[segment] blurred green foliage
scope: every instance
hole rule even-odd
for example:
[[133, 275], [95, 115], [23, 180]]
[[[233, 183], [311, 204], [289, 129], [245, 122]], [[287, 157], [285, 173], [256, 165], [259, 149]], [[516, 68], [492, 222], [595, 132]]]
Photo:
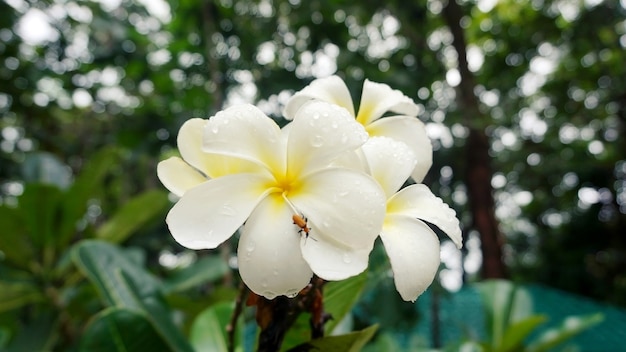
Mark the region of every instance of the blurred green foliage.
[[[232, 247], [209, 253], [187, 253], [170, 238], [163, 220], [170, 203], [156, 176], [155, 163], [174, 152], [177, 129], [190, 117], [209, 117], [225, 105], [251, 101], [282, 123], [280, 111], [288, 96], [316, 77], [338, 72], [357, 96], [364, 78], [396, 87], [420, 104], [435, 150], [435, 163], [425, 182], [456, 210], [467, 227], [471, 227], [464, 180], [466, 127], [455, 99], [457, 58], [451, 44], [452, 38], [440, 15], [445, 2], [433, 0], [396, 1], [206, 0], [137, 1], [6, 0], [0, 2], [0, 332], [0, 350], [87, 350], [148, 347], [187, 350], [210, 343], [224, 344], [223, 335], [208, 337], [197, 331], [229, 314], [221, 303], [234, 301], [237, 279], [227, 264], [232, 257]], [[626, 131], [626, 12], [624, 1], [501, 0], [496, 2], [461, 1], [466, 16], [462, 20], [477, 86], [473, 88], [485, 119], [473, 121], [490, 136], [496, 210], [505, 239], [505, 261], [514, 280], [541, 282], [626, 307], [626, 142], [622, 137]], [[369, 286], [362, 277], [328, 290], [329, 307], [337, 318], [346, 315], [363, 290], [390, 301], [386, 264], [374, 252]], [[399, 303], [395, 327], [416, 318], [416, 313]], [[476, 262], [476, 248], [468, 245], [458, 272]], [[369, 322], [385, 316], [386, 305], [368, 306]], [[359, 344], [373, 331], [363, 330], [351, 343]], [[463, 272], [466, 280], [477, 279], [476, 268]], [[107, 345], [112, 330], [119, 347]], [[476, 241], [476, 233], [468, 232], [468, 241]], [[528, 330], [540, 320], [526, 322]]]

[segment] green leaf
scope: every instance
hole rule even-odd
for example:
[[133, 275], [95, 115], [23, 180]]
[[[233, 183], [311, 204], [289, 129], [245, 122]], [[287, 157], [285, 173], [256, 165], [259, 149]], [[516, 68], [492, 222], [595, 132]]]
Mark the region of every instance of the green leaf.
[[156, 352], [161, 351], [165, 352], [170, 351], [167, 343], [151, 323], [147, 316], [144, 313], [124, 308], [111, 307], [102, 311], [93, 317], [86, 329], [80, 341], [80, 350], [94, 352], [108, 352], [110, 351], [131, 352], [135, 351], [140, 352], [147, 351]]
[[21, 268], [27, 268], [30, 261], [34, 259], [33, 256], [34, 255], [32, 246], [28, 240], [26, 226], [19, 210], [5, 206], [0, 206], [0, 229], [2, 229], [2, 233], [0, 236], [0, 249], [7, 261]]
[[[72, 258], [74, 262], [95, 286], [107, 306], [120, 306], [137, 309], [141, 309], [140, 299], [157, 294], [160, 284], [156, 278], [138, 266], [119, 248], [111, 244], [96, 240], [85, 240], [75, 245], [72, 250]], [[126, 282], [131, 281], [137, 288], [136, 290]]]
[[0, 281], [0, 313], [27, 305], [45, 300], [45, 298], [41, 291], [36, 285], [28, 283]]
[[171, 313], [164, 301], [160, 291], [160, 282], [153, 276], [127, 257], [121, 249], [111, 244], [95, 240], [87, 240], [79, 243], [73, 248], [72, 257], [75, 263], [94, 285], [107, 305], [122, 307], [144, 312], [157, 331], [161, 334], [172, 350], [179, 351], [188, 351], [192, 349], [171, 319]]
[[378, 325], [374, 325], [362, 330], [343, 335], [325, 337], [313, 340], [301, 345], [297, 346], [289, 351], [306, 351], [310, 350], [317, 351], [336, 351], [355, 352], [360, 351], [373, 336], [378, 328]]
[[583, 316], [571, 316], [565, 319], [559, 327], [545, 331], [542, 335], [528, 345], [526, 350], [530, 352], [535, 352], [548, 351], [571, 338], [601, 322], [604, 320], [604, 315], [600, 313]]
[[25, 182], [40, 183], [49, 185], [53, 185], [61, 189], [66, 189], [69, 185], [71, 181], [71, 172], [69, 167], [63, 163], [61, 161], [57, 156], [47, 152], [35, 152], [26, 154], [24, 160], [21, 165], [22, 174]]
[[[197, 316], [192, 325], [190, 333], [190, 340], [192, 345], [196, 351], [227, 351], [228, 343], [226, 329], [227, 324], [229, 324], [233, 311], [233, 305], [230, 303], [220, 303], [205, 310]], [[234, 343], [236, 351], [243, 351], [243, 321], [240, 316], [236, 324], [235, 336]]]
[[119, 208], [115, 214], [97, 230], [96, 237], [113, 243], [121, 243], [152, 219], [159, 215], [163, 214], [169, 203], [166, 192], [151, 190], [143, 193], [133, 198]]
[[324, 286], [324, 310], [332, 315], [333, 319], [328, 322], [325, 327], [326, 334], [330, 334], [338, 323], [342, 320], [345, 315], [350, 312], [353, 306], [358, 300], [365, 286], [367, 279], [367, 272], [364, 273], [346, 280], [329, 282]]
[[511, 324], [505, 332], [500, 346], [495, 350], [503, 352], [519, 350], [524, 340], [541, 324], [547, 320], [547, 316], [541, 315], [533, 315], [524, 319]]
[[62, 191], [55, 186], [42, 184], [27, 184], [23, 193], [18, 199], [21, 214], [30, 237], [35, 245], [40, 248], [46, 246], [51, 246], [54, 242], [57, 232], [57, 220], [59, 212], [59, 205], [62, 199]]
[[181, 292], [199, 285], [203, 283], [214, 281], [222, 277], [230, 269], [221, 257], [217, 256], [206, 256], [199, 259], [194, 263], [187, 267], [178, 271], [171, 277], [167, 279], [164, 283], [163, 291], [167, 294], [174, 292]]
[[502, 280], [487, 280], [476, 285], [481, 296], [486, 319], [486, 330], [489, 335], [488, 340], [492, 342], [491, 347], [495, 349], [502, 345], [504, 335], [510, 324], [525, 318], [531, 314], [532, 310], [532, 301], [527, 291], [519, 288], [510, 281]]
[[103, 183], [104, 179], [111, 167], [119, 157], [118, 151], [114, 148], [105, 148], [100, 151], [91, 158], [87, 163], [80, 174], [76, 177], [75, 181], [66, 193], [62, 203], [63, 210], [61, 226], [58, 234], [59, 238], [59, 242], [62, 246], [69, 241], [75, 232], [77, 222], [83, 217], [87, 209], [88, 201], [96, 196], [99, 191], [103, 188]]

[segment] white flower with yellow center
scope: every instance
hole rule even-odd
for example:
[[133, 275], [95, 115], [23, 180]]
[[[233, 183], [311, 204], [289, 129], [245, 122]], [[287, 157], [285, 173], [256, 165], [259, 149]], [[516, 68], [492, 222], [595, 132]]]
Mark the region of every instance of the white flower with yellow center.
[[398, 191], [410, 175], [416, 160], [414, 153], [406, 144], [384, 137], [373, 137], [362, 148], [371, 175], [379, 182], [387, 197], [386, 215], [380, 236], [391, 264], [396, 288], [405, 301], [414, 301], [432, 283], [440, 264], [440, 251], [438, 237], [424, 221], [433, 224], [449, 236], [459, 249], [462, 245], [462, 236], [460, 226], [455, 211], [437, 197], [424, 184], [413, 184]]
[[[387, 85], [373, 82], [365, 79], [364, 83], [358, 113], [356, 114], [350, 93], [344, 81], [336, 75], [324, 78], [317, 79], [293, 96], [288, 102], [283, 113], [287, 119], [292, 119], [296, 116], [298, 109], [310, 100], [320, 100], [329, 102], [345, 108], [355, 117], [356, 121], [363, 125], [370, 136], [385, 136], [403, 142], [408, 145], [415, 155], [417, 161], [411, 173], [411, 177], [417, 182], [422, 182], [432, 164], [432, 145], [426, 134], [424, 125], [417, 117], [419, 110], [417, 105], [408, 97], [398, 90], [394, 90]], [[388, 113], [394, 113], [398, 115], [382, 117]]]
[[[345, 109], [323, 102], [310, 102], [298, 110], [297, 119], [281, 130], [275, 122], [251, 105], [235, 106], [218, 113], [200, 126], [203, 130], [203, 151], [181, 152], [184, 160], [166, 161], [160, 167], [159, 177], [169, 189], [184, 189], [181, 198], [170, 211], [166, 220], [173, 236], [181, 245], [193, 249], [208, 249], [217, 247], [243, 225], [238, 246], [238, 264], [242, 279], [252, 291], [270, 299], [280, 295], [294, 296], [308, 284], [313, 273], [326, 280], [340, 280], [359, 274], [367, 268], [369, 255], [384, 220], [385, 195], [376, 181], [365, 173], [329, 165], [340, 155], [358, 148], [368, 139], [367, 134]], [[196, 132], [187, 134], [191, 141], [178, 141], [179, 146], [196, 145]], [[191, 179], [189, 173], [198, 170], [211, 179]], [[294, 224], [294, 215], [305, 225]], [[216, 156], [220, 158], [215, 166], [211, 162]], [[184, 176], [176, 174], [179, 168]]]

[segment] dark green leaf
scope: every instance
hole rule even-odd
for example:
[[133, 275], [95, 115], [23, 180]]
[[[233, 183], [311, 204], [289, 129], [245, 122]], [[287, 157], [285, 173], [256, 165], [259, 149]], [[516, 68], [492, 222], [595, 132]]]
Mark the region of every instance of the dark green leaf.
[[60, 230], [58, 234], [60, 243], [63, 244], [70, 240], [75, 231], [77, 222], [83, 217], [87, 209], [88, 201], [96, 196], [103, 187], [103, 181], [108, 172], [118, 157], [118, 151], [114, 148], [106, 148], [101, 150], [91, 158], [80, 174], [76, 177], [75, 181], [68, 190], [63, 200], [63, 210], [61, 226]]
[[112, 244], [94, 240], [89, 240], [78, 243], [73, 249], [72, 257], [76, 264], [95, 286], [97, 290], [107, 305], [128, 308], [145, 313], [148, 318], [157, 331], [161, 334], [172, 350], [181, 351], [188, 351], [192, 349], [171, 319], [171, 314], [161, 295], [160, 288], [160, 283], [156, 278], [128, 259], [124, 252]]
[[26, 268], [29, 261], [33, 260], [33, 248], [28, 239], [26, 226], [19, 210], [5, 206], [0, 206], [0, 229], [2, 229], [2, 233], [0, 236], [0, 252], [2, 252], [6, 260], [19, 267]]
[[155, 352], [161, 351], [165, 352], [170, 351], [167, 343], [151, 323], [147, 316], [140, 311], [136, 311], [124, 308], [111, 307], [102, 311], [92, 318], [81, 339], [80, 348], [81, 351], [97, 352], [99, 351], [106, 352], [131, 352], [135, 351], [140, 352], [148, 351]]
[[374, 325], [362, 330], [343, 335], [323, 337], [323, 338], [313, 340], [307, 343], [297, 346], [289, 351], [335, 351], [356, 352], [361, 350], [365, 345], [374, 335], [379, 326]]
[[0, 281], [0, 313], [27, 305], [45, 300], [45, 297], [39, 288], [33, 284], [17, 282], [12, 282]]
[[29, 183], [39, 183], [53, 185], [61, 189], [65, 189], [70, 185], [71, 179], [71, 171], [69, 167], [61, 162], [55, 155], [45, 152], [34, 152], [26, 155], [21, 166], [23, 176], [25, 181]]
[[181, 292], [204, 283], [216, 280], [222, 277], [229, 269], [227, 265], [221, 257], [217, 256], [206, 256], [199, 259], [194, 263], [187, 267], [177, 272], [171, 277], [164, 282], [164, 292], [168, 293], [175, 292]]
[[97, 230], [96, 235], [99, 238], [114, 243], [121, 243], [148, 222], [157, 216], [163, 214], [169, 204], [166, 192], [152, 190], [143, 193], [133, 198], [118, 209], [114, 216], [107, 221]]
[[352, 308], [353, 306], [358, 300], [365, 286], [367, 278], [367, 272], [364, 273], [346, 280], [329, 282], [324, 286], [324, 308], [326, 312], [331, 314], [333, 319], [328, 322], [325, 327], [325, 330], [327, 334], [331, 333], [335, 327]]
[[[191, 343], [196, 351], [227, 351], [228, 339], [226, 331], [226, 327], [229, 323], [233, 312], [233, 305], [230, 303], [220, 303], [205, 310], [197, 316], [193, 323], [190, 334]], [[243, 321], [240, 317], [235, 327], [235, 336], [234, 343], [236, 352], [243, 350]]]
[[42, 184], [28, 184], [25, 188], [24, 193], [18, 198], [20, 210], [31, 239], [37, 247], [52, 246], [58, 232], [57, 222], [59, 213], [59, 205], [62, 199], [62, 191], [55, 186]]

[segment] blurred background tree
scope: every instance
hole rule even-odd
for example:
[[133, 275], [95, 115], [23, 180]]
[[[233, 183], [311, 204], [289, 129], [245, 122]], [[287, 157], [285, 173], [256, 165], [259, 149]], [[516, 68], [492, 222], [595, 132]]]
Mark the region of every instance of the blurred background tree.
[[[461, 256], [447, 243], [442, 244], [443, 269], [438, 277], [443, 287], [455, 291], [463, 282], [503, 276], [522, 282], [538, 282], [626, 307], [626, 118], [626, 2], [614, 0], [473, 0], [453, 2], [436, 0], [388, 1], [180, 0], [3, 0], [0, 6], [0, 196], [2, 232], [10, 230], [13, 209], [27, 207], [31, 184], [45, 184], [67, 190], [103, 149], [113, 147], [117, 153], [88, 193], [76, 219], [71, 219], [67, 245], [95, 235], [126, 203], [149, 190], [162, 189], [156, 177], [155, 164], [174, 151], [178, 127], [190, 117], [209, 117], [223, 107], [242, 102], [254, 103], [282, 124], [281, 109], [291, 94], [315, 78], [338, 73], [358, 96], [364, 79], [381, 82], [403, 91], [421, 106], [421, 115], [435, 149], [434, 164], [425, 182], [459, 213], [465, 231], [466, 245]], [[172, 240], [163, 221], [163, 210], [155, 212], [116, 241], [129, 248], [140, 248], [152, 273], [163, 276], [189, 261], [190, 255]], [[30, 262], [16, 268], [13, 240], [0, 241], [0, 272], [4, 281], [20, 280], [25, 272], [34, 273]], [[63, 261], [68, 247], [59, 247], [56, 254], [33, 253], [33, 262]], [[20, 306], [8, 308], [2, 319], [35, 314]], [[234, 287], [228, 278], [216, 286]], [[197, 293], [216, 289], [205, 285]], [[31, 239], [24, 246], [37, 246]]]

